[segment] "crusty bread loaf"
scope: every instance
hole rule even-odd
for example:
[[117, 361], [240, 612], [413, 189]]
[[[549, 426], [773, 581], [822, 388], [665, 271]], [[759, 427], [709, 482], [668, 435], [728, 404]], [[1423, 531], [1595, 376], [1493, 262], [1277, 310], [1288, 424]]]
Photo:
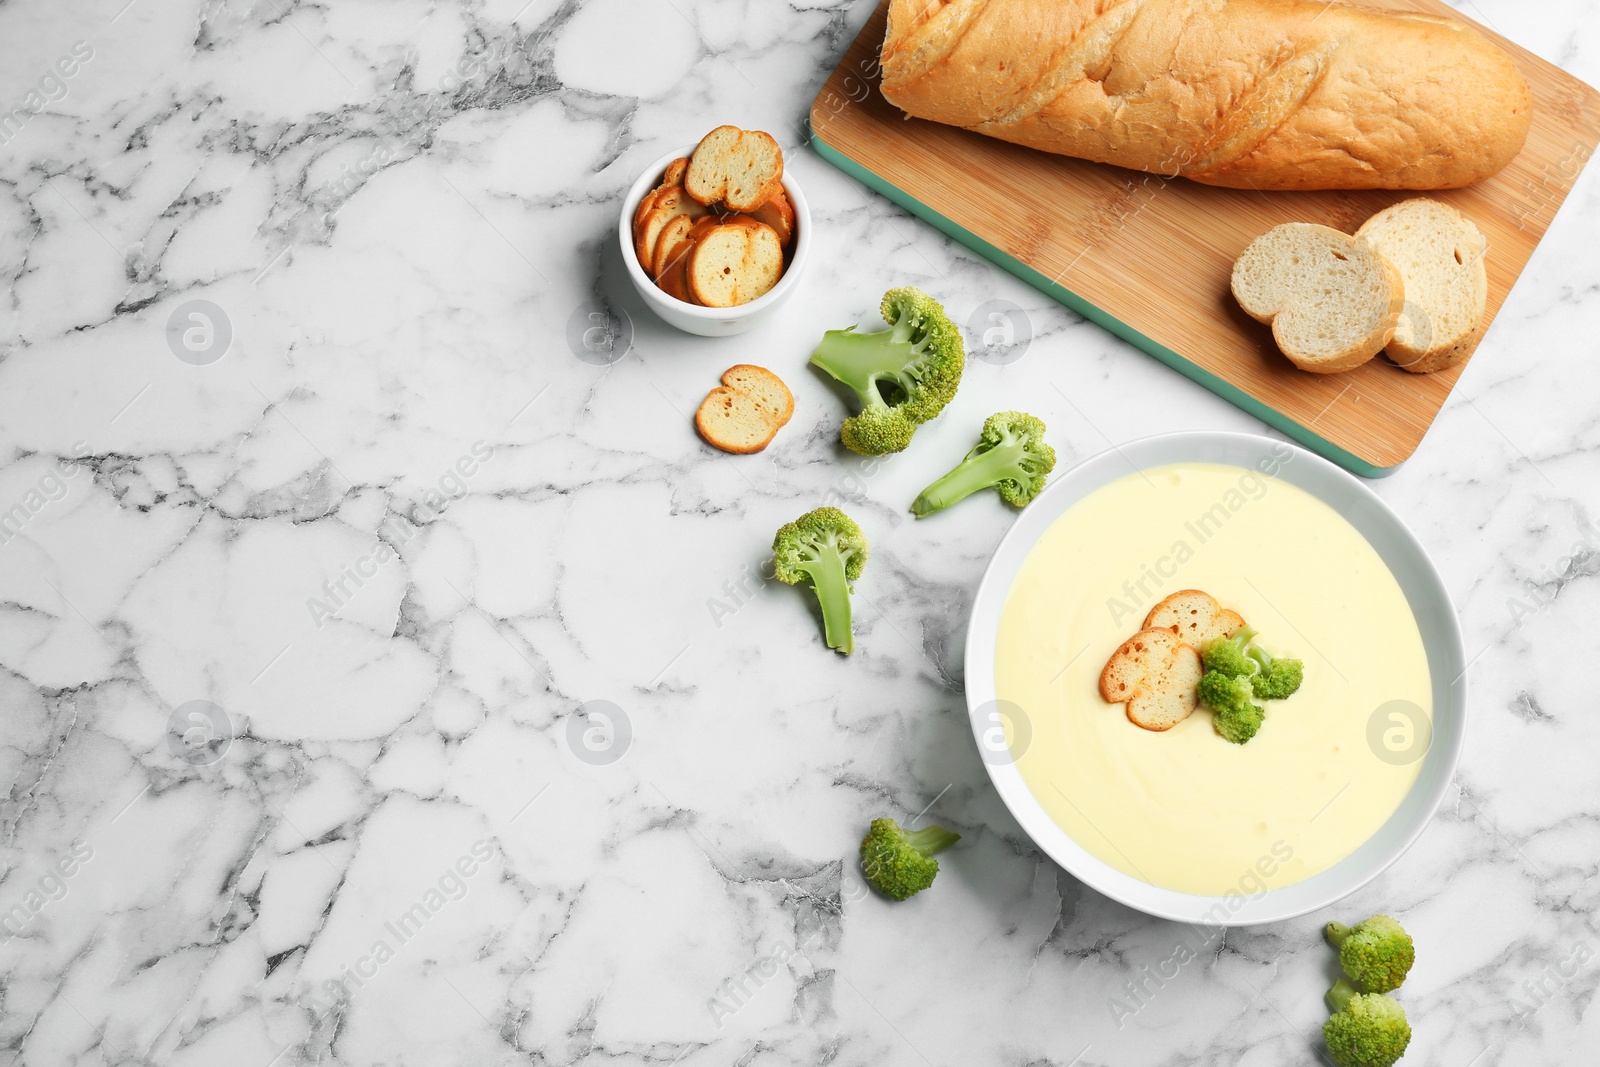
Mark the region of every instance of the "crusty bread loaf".
[[690, 196], [705, 205], [723, 202], [731, 211], [750, 212], [759, 207], [779, 188], [783, 169], [782, 151], [775, 139], [763, 131], [746, 131], [727, 125], [715, 128], [703, 138], [692, 153], [683, 181]]
[[1152, 609], [1143, 624], [1146, 629], [1158, 628], [1171, 630], [1197, 651], [1203, 651], [1205, 645], [1215, 638], [1228, 636], [1245, 626], [1245, 620], [1236, 612], [1224, 608], [1210, 595], [1204, 591], [1191, 589], [1179, 591], [1165, 598]]
[[1111, 656], [1101, 674], [1099, 685], [1102, 698], [1109, 702], [1125, 704], [1125, 712], [1130, 721], [1146, 730], [1165, 731], [1188, 717], [1198, 704], [1197, 686], [1203, 670], [1199, 653], [1169, 629], [1155, 628], [1141, 631], [1118, 648]]
[[1326, 226], [1304, 223], [1278, 225], [1252, 242], [1236, 262], [1232, 276], [1232, 292], [1244, 311], [1261, 322], [1270, 323], [1277, 346], [1299, 368], [1316, 373], [1335, 373], [1353, 369], [1374, 357], [1393, 337], [1404, 302], [1404, 286], [1399, 272], [1369, 243]]
[[750, 454], [763, 450], [793, 414], [793, 396], [783, 381], [764, 367], [742, 364], [731, 368], [721, 377], [722, 385], [710, 392], [697, 410], [695, 421], [697, 430], [707, 442], [724, 451], [737, 454]]
[[1371, 243], [1402, 274], [1405, 303], [1386, 353], [1400, 368], [1416, 373], [1431, 373], [1457, 364], [1471, 351], [1485, 313], [1487, 300], [1486, 239], [1478, 227], [1454, 208], [1431, 199], [1410, 199], [1387, 209], [1370, 218], [1355, 234]]
[[884, 97], [907, 113], [1048, 151], [1220, 186], [1269, 190], [1358, 189], [1440, 189], [1469, 185], [1497, 173], [1521, 150], [1532, 117], [1531, 90], [1508, 55], [1460, 20], [1420, 14], [1382, 12], [1321, 0], [891, 0], [882, 55]]
[[712, 226], [696, 237], [688, 256], [688, 287], [695, 301], [709, 307], [730, 307], [752, 301], [763, 295], [777, 283], [783, 272], [782, 245], [777, 235], [770, 227], [747, 216], [735, 215]]

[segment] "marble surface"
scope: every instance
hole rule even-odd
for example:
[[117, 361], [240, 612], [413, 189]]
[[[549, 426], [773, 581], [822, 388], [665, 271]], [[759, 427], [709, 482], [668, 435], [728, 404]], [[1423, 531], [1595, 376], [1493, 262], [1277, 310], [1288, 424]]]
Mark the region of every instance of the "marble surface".
[[[959, 522], [912, 523], [904, 505], [991, 410], [1024, 403], [1047, 421], [1065, 463], [1154, 431], [1261, 425], [869, 194], [800, 146], [806, 104], [871, 5], [710, 0], [348, 0], [10, 0], [0, 4], [0, 104], [15, 110], [0, 147], [0, 505], [14, 517], [0, 550], [0, 825], [0, 1063], [56, 1064], [1292, 1064], [1324, 1062], [1316, 1037], [1330, 965], [1319, 924], [1383, 909], [1402, 917], [1422, 949], [1403, 996], [1416, 1030], [1408, 1065], [1590, 1063], [1600, 1042], [1600, 779], [1593, 620], [1600, 614], [1599, 180], [1590, 165], [1417, 457], [1375, 488], [1418, 533], [1455, 596], [1473, 663], [1471, 721], [1461, 772], [1437, 818], [1402, 861], [1336, 910], [1261, 928], [1201, 932], [1145, 917], [1090, 891], [1039, 853], [996, 799], [971, 740], [960, 687], [964, 613], [1009, 515], [993, 498], [963, 503]], [[668, 331], [626, 291], [612, 237], [621, 196], [645, 163], [717, 122], [774, 130], [812, 202], [817, 250], [799, 297], [754, 334], [710, 343]], [[924, 285], [963, 319], [988, 299], [1022, 307], [1033, 339], [1014, 363], [972, 362], [959, 400], [902, 458], [866, 464], [836, 447], [839, 399], [801, 364], [820, 328], [867, 319], [890, 282]], [[846, 500], [877, 547], [858, 597], [858, 654], [827, 653], [803, 595], [759, 576], [772, 529], [828, 497]], [[735, 460], [703, 447], [687, 415], [731, 362], [778, 367], [797, 394], [795, 418], [764, 454]], [[865, 892], [851, 859], [868, 819], [924, 814], [963, 833], [933, 890], [898, 907]], [[1462, 9], [1591, 82], [1600, 81], [1600, 10], [1577, 0], [1471, 0]], [[613, 359], [578, 345], [599, 292], [632, 317]]]

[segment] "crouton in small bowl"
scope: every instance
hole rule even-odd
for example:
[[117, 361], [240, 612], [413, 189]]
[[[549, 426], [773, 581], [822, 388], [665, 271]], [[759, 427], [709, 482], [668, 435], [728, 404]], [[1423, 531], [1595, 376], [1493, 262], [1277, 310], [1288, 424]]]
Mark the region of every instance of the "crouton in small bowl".
[[[618, 224], [618, 241], [630, 279], [646, 305], [665, 322], [685, 332], [711, 337], [739, 334], [755, 327], [795, 291], [809, 254], [811, 240], [809, 207], [798, 182], [785, 167], [763, 192], [725, 195], [738, 200], [743, 210], [733, 210], [726, 198], [703, 204], [685, 185], [689, 162], [698, 145], [690, 144], [662, 156], [647, 167], [625, 196]], [[690, 184], [698, 195], [707, 196], [702, 185]]]

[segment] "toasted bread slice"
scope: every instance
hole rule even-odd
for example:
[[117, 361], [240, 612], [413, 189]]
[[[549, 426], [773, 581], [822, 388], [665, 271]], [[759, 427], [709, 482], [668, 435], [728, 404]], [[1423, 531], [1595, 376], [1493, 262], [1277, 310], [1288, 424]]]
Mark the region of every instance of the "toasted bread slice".
[[778, 282], [783, 270], [782, 244], [772, 228], [747, 216], [734, 216], [707, 229], [698, 239], [688, 257], [688, 285], [696, 301], [709, 307], [730, 307], [749, 302], [766, 293]]
[[639, 229], [645, 217], [653, 206], [656, 198], [663, 191], [664, 187], [658, 187], [647, 192], [641, 200], [635, 211], [632, 222], [634, 237], [637, 246]]
[[1206, 643], [1218, 637], [1227, 637], [1245, 626], [1245, 621], [1238, 613], [1224, 608], [1212, 597], [1203, 591], [1190, 589], [1177, 592], [1165, 598], [1152, 609], [1144, 623], [1145, 629], [1158, 628], [1169, 630], [1197, 651], [1202, 651]]
[[1401, 369], [1417, 373], [1431, 373], [1454, 365], [1465, 358], [1478, 334], [1486, 310], [1487, 280], [1485, 261], [1488, 241], [1476, 225], [1453, 207], [1431, 199], [1419, 198], [1401, 202], [1371, 217], [1355, 234], [1367, 240], [1400, 272], [1406, 300], [1395, 332], [1385, 351]]
[[706, 215], [694, 221], [688, 233], [656, 276], [657, 286], [669, 295], [686, 303], [694, 304], [698, 302], [690, 291], [688, 284], [688, 272], [689, 254], [697, 242], [710, 228], [719, 224], [721, 219], [714, 215]]
[[706, 214], [707, 208], [687, 196], [682, 187], [671, 187], [659, 191], [652, 206], [635, 233], [635, 249], [641, 266], [648, 271], [654, 265], [657, 240], [663, 227], [672, 219], [680, 215], [696, 218]]
[[645, 215], [653, 204], [656, 196], [665, 190], [682, 185], [682, 181], [688, 162], [687, 157], [681, 157], [668, 165], [660, 182], [641, 199], [633, 218], [633, 225], [638, 228]]
[[682, 185], [689, 161], [689, 157], [679, 157], [671, 162], [666, 169], [659, 185], [668, 187]]
[[780, 185], [779, 189], [759, 207], [749, 213], [751, 217], [771, 227], [778, 235], [781, 243], [786, 250], [793, 240], [795, 213]]
[[1292, 223], [1277, 226], [1253, 241], [1235, 263], [1231, 290], [1244, 311], [1259, 321], [1271, 324], [1277, 347], [1299, 368], [1316, 373], [1335, 373], [1361, 366], [1385, 347], [1395, 335], [1406, 292], [1400, 272], [1368, 242], [1318, 224]]
[[674, 261], [687, 253], [689, 246], [689, 235], [696, 221], [688, 215], [679, 215], [670, 219], [662, 228], [656, 240], [654, 260], [650, 270], [652, 277], [658, 278], [667, 271]]
[[722, 375], [722, 385], [709, 393], [697, 411], [695, 421], [697, 430], [707, 442], [724, 451], [737, 454], [750, 454], [763, 450], [793, 414], [793, 397], [783, 381], [763, 367], [742, 364], [731, 368]]
[[778, 189], [783, 169], [782, 149], [769, 134], [759, 131], [745, 131], [729, 124], [712, 130], [699, 142], [691, 156], [684, 178], [684, 186], [691, 197], [706, 205], [722, 202], [732, 211], [749, 212], [759, 207]]
[[1203, 671], [1199, 653], [1168, 628], [1152, 628], [1141, 631], [1114, 651], [1102, 672], [1099, 685], [1102, 698], [1111, 703], [1124, 703], [1127, 718], [1141, 728], [1158, 732], [1170, 729], [1191, 715], [1198, 704], [1197, 686]]

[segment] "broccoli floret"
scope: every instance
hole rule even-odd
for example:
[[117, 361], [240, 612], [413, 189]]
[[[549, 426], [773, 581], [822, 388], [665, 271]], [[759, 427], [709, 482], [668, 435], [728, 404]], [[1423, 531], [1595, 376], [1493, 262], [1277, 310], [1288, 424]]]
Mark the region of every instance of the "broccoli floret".
[[1225, 740], [1237, 744], [1244, 744], [1255, 736], [1264, 719], [1264, 709], [1251, 701], [1252, 692], [1248, 679], [1229, 675], [1221, 671], [1208, 671], [1202, 676], [1198, 685], [1198, 694], [1201, 701], [1214, 710], [1214, 727]]
[[850, 583], [857, 579], [870, 552], [870, 545], [857, 524], [838, 508], [821, 507], [778, 529], [773, 544], [775, 577], [789, 585], [809, 580], [821, 606], [827, 646], [847, 655], [853, 651], [853, 635], [851, 625]]
[[1258, 668], [1256, 661], [1251, 658], [1245, 649], [1257, 633], [1253, 628], [1245, 626], [1228, 636], [1214, 639], [1205, 645], [1202, 656], [1205, 669], [1234, 677], [1241, 677], [1253, 674]]
[[1285, 699], [1298, 690], [1303, 679], [1303, 662], [1297, 659], [1275, 658], [1259, 647], [1252, 647], [1247, 654], [1260, 665], [1260, 669], [1252, 678], [1252, 685], [1256, 696], [1262, 699]]
[[904, 900], [931, 885], [940, 868], [933, 855], [959, 840], [960, 835], [938, 826], [912, 831], [903, 830], [894, 819], [878, 818], [873, 821], [860, 846], [862, 868], [868, 882], [881, 893], [895, 900]]
[[879, 308], [888, 330], [863, 333], [853, 327], [826, 332], [809, 361], [857, 393], [862, 411], [846, 420], [841, 431], [842, 444], [861, 455], [881, 455], [905, 450], [917, 426], [937, 416], [955, 394], [964, 368], [966, 351], [958, 328], [949, 320], [941, 304], [914, 287], [888, 290]]
[[1009, 411], [993, 414], [984, 422], [979, 441], [958, 466], [923, 490], [910, 509], [919, 518], [943, 509], [971, 494], [986, 488], [995, 487], [1003, 499], [1017, 507], [1024, 507], [1038, 495], [1056, 461], [1055, 450], [1043, 440], [1046, 425], [1038, 418], [1022, 412]]
[[1323, 1026], [1323, 1035], [1332, 1058], [1339, 1067], [1389, 1067], [1403, 1055], [1411, 1037], [1411, 1031], [1403, 1007], [1391, 997], [1380, 993], [1361, 993], [1342, 978], [1327, 994], [1327, 1003], [1334, 1012]]
[[1327, 940], [1338, 950], [1341, 964], [1348, 977], [1360, 991], [1367, 993], [1382, 993], [1398, 988], [1407, 976], [1415, 957], [1413, 940], [1396, 920], [1386, 915], [1375, 915], [1351, 927], [1332, 921], [1326, 928]]

